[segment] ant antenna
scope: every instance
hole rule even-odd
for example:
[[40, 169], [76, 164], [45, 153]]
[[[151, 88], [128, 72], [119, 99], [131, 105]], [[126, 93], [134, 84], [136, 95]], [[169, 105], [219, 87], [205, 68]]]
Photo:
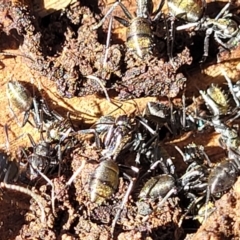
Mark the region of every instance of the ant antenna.
[[98, 77], [92, 75], [88, 75], [87, 77], [86, 75], [86, 78], [96, 81], [100, 86], [103, 90], [106, 98], [111, 104], [111, 101], [107, 92], [107, 91], [102, 82]]
[[108, 55], [110, 42], [111, 34], [113, 19], [113, 17], [111, 16], [108, 29], [107, 38], [105, 49], [106, 53], [105, 51], [105, 55], [103, 61], [103, 69], [107, 68], [106, 67], [106, 64]]
[[20, 57], [27, 58], [34, 62], [34, 59], [26, 55], [21, 54], [17, 53], [4, 52], [0, 52], [0, 55], [7, 56], [19, 57], [18, 56]]

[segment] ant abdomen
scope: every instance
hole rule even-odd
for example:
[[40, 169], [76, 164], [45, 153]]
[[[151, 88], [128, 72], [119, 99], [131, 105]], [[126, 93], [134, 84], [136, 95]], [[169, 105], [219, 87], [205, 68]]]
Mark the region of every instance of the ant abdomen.
[[151, 23], [148, 19], [144, 18], [137, 17], [137, 18], [132, 19], [131, 24], [128, 26], [127, 31], [127, 45], [128, 49], [133, 50], [140, 58], [144, 58], [147, 55], [152, 51], [153, 43], [153, 38], [152, 34]]
[[167, 194], [171, 190], [175, 187], [175, 179], [171, 175], [165, 174], [161, 174], [150, 179], [145, 183], [141, 191], [140, 190], [139, 198], [142, 199], [149, 198], [156, 199], [160, 197], [164, 198]]
[[102, 161], [96, 169], [92, 176], [90, 180], [90, 197], [91, 201], [97, 203], [97, 204], [101, 204], [113, 194], [116, 190], [118, 186], [119, 176], [119, 169], [118, 165], [115, 161], [111, 160], [104, 160], [106, 161]]
[[238, 170], [237, 165], [235, 161], [231, 159], [226, 159], [216, 165], [212, 170], [209, 176], [208, 183], [210, 190], [211, 195], [215, 195], [217, 194], [225, 191], [232, 187], [236, 181], [238, 176]]

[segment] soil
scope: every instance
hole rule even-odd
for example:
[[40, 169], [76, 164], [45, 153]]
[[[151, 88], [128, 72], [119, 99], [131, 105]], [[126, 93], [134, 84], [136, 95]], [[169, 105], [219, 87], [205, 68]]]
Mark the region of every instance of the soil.
[[[9, 102], [6, 95], [6, 87], [9, 80], [19, 80], [32, 94], [41, 94], [51, 109], [59, 113], [66, 119], [68, 113], [77, 129], [87, 129], [102, 116], [111, 115], [115, 117], [126, 114], [132, 116], [141, 114], [149, 101], [158, 101], [167, 102], [170, 97], [175, 104], [180, 103], [183, 90], [188, 100], [199, 95], [199, 89], [205, 90], [210, 84], [217, 84], [228, 91], [222, 72], [223, 68], [234, 83], [240, 78], [240, 46], [230, 52], [223, 51], [217, 56], [218, 46], [212, 41], [209, 59], [203, 64], [198, 64], [202, 54], [200, 47], [204, 38], [189, 43], [190, 37], [179, 34], [176, 39], [182, 41], [175, 45], [174, 67], [162, 49], [166, 49], [166, 41], [161, 39], [160, 29], [155, 29], [158, 34], [156, 48], [157, 55], [141, 60], [132, 53], [126, 51], [125, 40], [125, 29], [117, 21], [113, 21], [111, 41], [105, 67], [103, 63], [108, 26], [108, 20], [96, 31], [92, 31], [91, 27], [98, 22], [113, 2], [97, 1], [78, 1], [61, 11], [54, 12], [42, 18], [34, 14], [34, 8], [25, 2], [7, 0], [0, 4], [0, 51], [11, 52], [12, 56], [1, 56], [0, 68], [1, 90], [0, 99], [2, 103], [0, 107], [1, 118], [0, 139], [1, 149], [9, 154], [11, 159], [20, 159], [19, 147], [33, 151], [27, 134], [31, 135], [37, 143], [40, 138], [39, 130], [28, 123], [24, 127], [20, 127], [9, 108]], [[156, 207], [158, 201], [148, 200], [143, 202], [138, 200], [139, 186], [134, 189], [123, 209], [113, 231], [111, 225], [129, 185], [129, 180], [121, 174], [116, 192], [101, 205], [91, 202], [89, 198], [90, 179], [99, 165], [100, 152], [93, 143], [94, 138], [83, 136], [72, 143], [70, 150], [65, 152], [63, 159], [63, 166], [59, 176], [57, 171], [50, 173], [51, 186], [43, 179], [33, 182], [26, 180], [12, 183], [29, 189], [38, 196], [37, 201], [22, 192], [5, 189], [2, 185], [0, 204], [0, 234], [2, 239], [120, 239], [239, 239], [240, 219], [238, 215], [240, 203], [240, 179], [230, 189], [214, 202], [215, 208], [212, 214], [201, 224], [195, 220], [189, 219], [179, 224], [184, 211], [183, 203], [179, 195], [172, 197], [160, 208]], [[219, 135], [209, 128], [205, 131], [184, 133], [178, 136], [164, 139], [164, 146], [173, 159], [178, 174], [182, 174], [186, 169], [186, 165], [174, 146], [181, 148], [192, 142], [203, 145], [208, 156], [215, 163], [220, 161], [227, 153], [221, 148], [218, 141]], [[216, 1], [208, 3], [208, 15], [214, 14], [225, 5]], [[85, 164], [81, 172], [70, 186], [65, 186], [71, 176], [82, 164]], [[87, 77], [89, 75], [98, 77], [108, 92], [111, 102], [106, 99], [103, 89], [98, 82]], [[129, 1], [122, 1], [132, 14], [137, 8]], [[126, 160], [133, 161], [136, 156], [127, 156], [122, 162], [130, 167]], [[124, 17], [122, 10], [118, 7], [113, 15]], [[9, 147], [7, 145], [4, 128], [7, 124]], [[55, 213], [52, 204], [52, 188], [55, 195]], [[45, 219], [41, 222], [43, 215], [38, 205], [44, 208]], [[29, 121], [34, 122], [31, 115]], [[158, 5], [154, 0], [154, 6]], [[19, 54], [25, 56], [13, 56]]]

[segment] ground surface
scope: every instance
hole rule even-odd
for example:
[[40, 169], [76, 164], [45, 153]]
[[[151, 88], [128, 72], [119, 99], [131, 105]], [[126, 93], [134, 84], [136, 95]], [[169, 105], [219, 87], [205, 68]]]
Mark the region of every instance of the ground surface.
[[[0, 210], [0, 231], [1, 239], [111, 239], [110, 229], [112, 220], [115, 215], [123, 195], [127, 188], [128, 181], [121, 179], [115, 197], [102, 206], [97, 206], [89, 201], [87, 180], [96, 167], [94, 163], [88, 163], [81, 174], [69, 189], [64, 189], [65, 184], [75, 170], [90, 156], [92, 160], [99, 160], [99, 155], [87, 140], [82, 144], [78, 144], [67, 160], [68, 169], [64, 171], [60, 178], [56, 174], [51, 177], [57, 194], [56, 207], [56, 215], [52, 214], [50, 196], [50, 187], [42, 181], [36, 185], [35, 191], [41, 196], [46, 216], [46, 223], [41, 223], [40, 218], [41, 214], [37, 204], [22, 193], [6, 190], [1, 193]], [[19, 147], [29, 147], [29, 140], [26, 133], [30, 133], [37, 142], [40, 133], [28, 123], [22, 128], [19, 127], [11, 113], [6, 95], [6, 84], [11, 78], [23, 82], [32, 92], [32, 85], [39, 89], [51, 108], [65, 116], [69, 112], [76, 123], [84, 129], [94, 123], [100, 116], [109, 114], [115, 116], [123, 114], [134, 114], [142, 112], [147, 102], [156, 100], [156, 97], [143, 97], [120, 101], [115, 92], [109, 91], [117, 105], [121, 103], [121, 109], [116, 109], [116, 105], [108, 102], [102, 93], [83, 96], [75, 96], [71, 98], [65, 98], [57, 86], [56, 82], [49, 80], [49, 74], [45, 76], [34, 68], [31, 62], [21, 57], [6, 57], [2, 56], [1, 63], [0, 77], [1, 81], [0, 108], [1, 117], [0, 142], [1, 149], [6, 150], [6, 142], [3, 127], [6, 123], [9, 129], [10, 153], [13, 158]], [[136, 196], [131, 196], [116, 228], [113, 239], [239, 239], [240, 235], [239, 228], [240, 224], [239, 211], [240, 200], [239, 181], [216, 202], [216, 211], [198, 228], [195, 223], [190, 221], [183, 227], [178, 226], [182, 213], [177, 197], [166, 203], [163, 208], [158, 209], [148, 216], [137, 215]], [[224, 86], [225, 82], [220, 69], [225, 69], [232, 81], [238, 81], [240, 74], [240, 52], [236, 50], [228, 57], [224, 57], [222, 62], [217, 64], [215, 60], [205, 63], [201, 70], [198, 63], [193, 60], [192, 66], [184, 66], [182, 70], [187, 80], [179, 89], [159, 88], [161, 93], [167, 92], [171, 96], [171, 91], [176, 91], [176, 102], [181, 98], [181, 89], [185, 85], [186, 97], [198, 96], [198, 89], [205, 89], [209, 84], [214, 83]], [[210, 132], [188, 134], [169, 140], [164, 143], [168, 151], [173, 153], [174, 161], [179, 166], [177, 171], [182, 172], [185, 167], [180, 156], [174, 148], [174, 144], [182, 148], [189, 143], [194, 142], [205, 146], [206, 152], [212, 160], [216, 162], [224, 155], [224, 151], [219, 147], [217, 134]], [[73, 69], [70, 61], [71, 57], [69, 49], [75, 45], [75, 37], [71, 38], [71, 31], [65, 33], [69, 40], [64, 43], [64, 48], [58, 51], [62, 54], [52, 54], [49, 58], [64, 65], [66, 69]], [[19, 53], [19, 40], [11, 36], [12, 32], [5, 33], [5, 27], [0, 34], [0, 49], [14, 53]], [[122, 43], [125, 39], [124, 30], [115, 22], [113, 26], [114, 31], [113, 38], [114, 43], [123, 47]], [[87, 69], [85, 74], [81, 68], [90, 66], [85, 58], [88, 50], [83, 53], [84, 59], [79, 60], [79, 65], [82, 75], [90, 75], [92, 70]], [[85, 82], [86, 92], [93, 92], [100, 87], [91, 85], [93, 83]], [[100, 7], [96, 13], [106, 12], [106, 4], [99, 3]], [[1, 11], [0, 19], [6, 26], [8, 19]], [[96, 10], [95, 0], [89, 5], [83, 1], [83, 5]], [[130, 83], [123, 91], [121, 97], [131, 88]], [[123, 16], [119, 8], [114, 15]], [[125, 6], [129, 6], [129, 1], [124, 1]], [[135, 6], [131, 6], [130, 11], [134, 12]], [[84, 95], [85, 90], [81, 90], [79, 95]], [[98, 45], [100, 54], [103, 46]], [[96, 65], [97, 74], [101, 68]], [[94, 60], [98, 59], [97, 54], [93, 56]], [[131, 63], [128, 64], [127, 69], [131, 69]], [[167, 99], [163, 97], [158, 98], [162, 101]], [[104, 32], [107, 27], [107, 23], [103, 27]], [[191, 61], [186, 58], [186, 65]], [[132, 93], [138, 95], [137, 90]], [[158, 67], [164, 69], [165, 65]], [[49, 17], [46, 21], [52, 21]], [[110, 78], [107, 72], [106, 77]], [[151, 203], [153, 208], [155, 203]], [[145, 80], [144, 76], [141, 81]], [[26, 47], [26, 43], [22, 48]]]

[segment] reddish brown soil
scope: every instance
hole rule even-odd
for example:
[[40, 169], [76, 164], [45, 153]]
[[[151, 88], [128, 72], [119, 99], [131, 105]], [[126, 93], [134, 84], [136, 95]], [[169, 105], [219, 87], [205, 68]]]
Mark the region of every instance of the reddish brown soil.
[[[40, 220], [41, 214], [37, 203], [23, 194], [9, 190], [2, 190], [0, 202], [0, 233], [1, 239], [62, 239], [66, 240], [75, 239], [139, 239], [207, 239], [211, 240], [224, 239], [240, 239], [240, 180], [236, 182], [232, 189], [215, 202], [216, 209], [212, 214], [193, 234], [189, 234], [187, 229], [192, 227], [191, 222], [185, 227], [178, 226], [182, 213], [178, 197], [171, 199], [160, 209], [156, 208], [156, 203], [150, 202], [150, 207], [156, 210], [146, 216], [139, 215], [135, 196], [131, 196], [121, 215], [112, 238], [111, 233], [111, 224], [128, 185], [128, 181], [121, 177], [118, 189], [111, 199], [101, 206], [97, 206], [89, 201], [88, 187], [88, 178], [94, 171], [97, 166], [89, 161], [74, 183], [69, 188], [65, 188], [65, 184], [77, 168], [86, 160], [99, 160], [99, 154], [90, 142], [84, 140], [84, 144], [80, 141], [76, 148], [66, 160], [69, 169], [63, 171], [62, 176], [53, 175], [51, 179], [54, 185], [56, 196], [56, 214], [52, 213], [51, 200], [51, 187], [41, 180], [35, 187], [25, 185], [40, 195], [46, 216], [46, 221], [42, 224]], [[32, 85], [39, 89], [51, 108], [66, 116], [68, 111], [74, 120], [83, 128], [90, 127], [100, 116], [110, 114], [116, 116], [126, 113], [130, 115], [142, 112], [147, 102], [156, 100], [156, 97], [144, 97], [121, 101], [113, 94], [114, 103], [121, 105], [121, 109], [116, 109], [116, 105], [107, 101], [103, 94], [93, 94], [81, 97], [65, 98], [60, 95], [55, 82], [34, 69], [29, 61], [21, 57], [2, 57], [0, 75], [1, 82], [0, 107], [1, 120], [0, 129], [0, 138], [1, 149], [6, 150], [6, 142], [3, 127], [6, 123], [9, 127], [10, 153], [13, 159], [19, 147], [30, 146], [26, 133], [30, 133], [37, 142], [40, 133], [29, 124], [20, 129], [10, 112], [6, 94], [6, 83], [11, 79], [15, 79], [24, 83], [31, 90]], [[184, 73], [187, 79], [186, 86], [186, 96], [198, 96], [198, 89], [204, 89], [213, 82], [223, 86], [225, 81], [220, 69], [225, 69], [231, 79], [237, 81], [240, 75], [240, 51], [235, 50], [229, 58], [226, 52], [221, 57], [222, 63], [206, 63], [201, 71], [196, 63]], [[181, 148], [187, 144], [193, 142], [204, 145], [207, 153], [214, 162], [218, 161], [225, 154], [219, 146], [217, 133], [210, 132], [187, 134], [165, 142], [166, 149], [174, 154], [174, 161], [178, 166], [178, 172], [184, 171], [185, 166], [180, 156], [174, 149], [174, 144]], [[6, 35], [0, 26], [0, 49], [14, 53], [19, 53], [17, 41], [11, 37], [11, 32]], [[125, 40], [125, 30], [115, 21], [113, 28], [113, 34], [114, 44], [119, 44]], [[68, 62], [71, 57], [69, 52], [64, 52], [57, 58], [51, 56], [51, 61]], [[171, 91], [179, 92], [185, 84], [180, 83], [181, 87], [173, 85], [173, 89], [163, 88], [161, 92], [167, 91], [167, 95], [174, 96], [176, 92], [171, 95]], [[0, 16], [0, 24], [3, 20], [5, 26], [11, 21], [1, 11]], [[104, 48], [99, 44], [94, 56], [96, 60]], [[93, 92], [100, 86], [91, 88], [91, 83], [86, 82], [86, 91]], [[66, 46], [71, 47], [76, 43], [68, 35], [70, 39]], [[86, 62], [80, 62], [83, 69], [88, 63], [85, 57], [87, 50], [83, 54]], [[106, 4], [100, 3], [100, 10], [106, 11]], [[115, 15], [123, 16], [122, 11], [117, 9]], [[91, 74], [91, 69], [85, 69], [86, 75]], [[128, 7], [131, 1], [122, 1]], [[134, 12], [135, 6], [131, 6], [129, 11]], [[129, 78], [122, 79], [128, 83], [130, 88]], [[108, 26], [106, 22], [103, 27], [104, 32]], [[80, 95], [86, 94], [84, 88]], [[131, 61], [127, 67], [131, 70]], [[161, 70], [167, 65], [160, 65]], [[182, 62], [190, 62], [187, 58]], [[85, 29], [83, 35], [89, 32]], [[181, 94], [175, 100], [179, 101]], [[125, 88], [123, 93], [120, 97], [125, 95]], [[155, 63], [150, 67], [155, 68]], [[109, 71], [105, 77], [109, 77]], [[137, 90], [133, 94], [138, 95]], [[114, 63], [118, 64], [118, 59]], [[96, 64], [96, 68], [101, 68]], [[158, 74], [152, 70], [153, 74]]]

